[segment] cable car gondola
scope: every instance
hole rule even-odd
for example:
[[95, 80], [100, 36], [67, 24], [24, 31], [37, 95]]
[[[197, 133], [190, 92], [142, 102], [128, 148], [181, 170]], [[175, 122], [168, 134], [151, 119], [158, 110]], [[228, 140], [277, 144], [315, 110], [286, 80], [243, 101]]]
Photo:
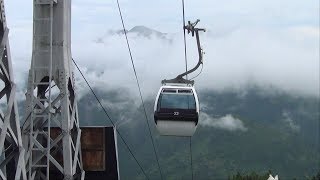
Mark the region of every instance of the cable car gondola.
[[155, 102], [154, 117], [155, 122], [158, 130], [161, 135], [188, 136], [192, 136], [196, 129], [198, 123], [199, 115], [199, 103], [197, 94], [194, 87], [186, 84], [178, 84], [176, 85], [166, 85], [161, 87], [158, 93], [157, 98]]
[[157, 130], [159, 131], [160, 135], [177, 136], [191, 136], [195, 133], [198, 123], [200, 110], [198, 97], [196, 91], [194, 87], [194, 81], [185, 79], [183, 77], [195, 71], [202, 63], [203, 52], [200, 46], [199, 31], [205, 31], [204, 29], [194, 28], [199, 21], [198, 19], [194, 24], [190, 23], [183, 28], [193, 35], [192, 36], [196, 35], [196, 38], [198, 47], [199, 59], [198, 64], [194, 68], [179, 75], [175, 78], [170, 80], [163, 80], [155, 101], [154, 110], [154, 118]]

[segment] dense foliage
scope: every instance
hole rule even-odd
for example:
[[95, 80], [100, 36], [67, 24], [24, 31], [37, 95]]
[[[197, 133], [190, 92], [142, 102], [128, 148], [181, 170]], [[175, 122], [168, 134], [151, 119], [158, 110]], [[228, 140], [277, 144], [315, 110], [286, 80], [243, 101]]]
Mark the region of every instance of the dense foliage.
[[[228, 180], [266, 180], [270, 177], [268, 176], [273, 174], [272, 173], [270, 170], [268, 173], [258, 174], [255, 172], [247, 173], [241, 173], [239, 172], [235, 175], [229, 176]], [[310, 180], [320, 180], [320, 169], [319, 171], [316, 175], [312, 176], [307, 176], [304, 178], [301, 179]], [[278, 176], [278, 180], [281, 180], [280, 176], [279, 178]], [[298, 178], [293, 178], [293, 180], [297, 179]]]
[[269, 171], [268, 173], [263, 173], [265, 174], [260, 175], [254, 172], [253, 172], [246, 174], [242, 174], [239, 172], [235, 175], [232, 176], [227, 179], [230, 180], [266, 180], [268, 179], [270, 174], [273, 174]]

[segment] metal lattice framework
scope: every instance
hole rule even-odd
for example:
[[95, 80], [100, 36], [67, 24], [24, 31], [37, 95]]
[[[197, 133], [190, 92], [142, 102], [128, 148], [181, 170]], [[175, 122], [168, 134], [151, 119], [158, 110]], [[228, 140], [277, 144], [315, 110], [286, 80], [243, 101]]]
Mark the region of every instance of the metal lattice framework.
[[28, 179], [31, 180], [35, 179], [39, 180], [44, 179], [63, 179], [67, 180], [78, 179], [84, 179], [84, 172], [82, 168], [81, 149], [80, 143], [81, 131], [79, 127], [79, 123], [76, 99], [76, 95], [74, 89], [74, 80], [72, 67], [71, 48], [71, 0], [34, 0], [33, 17], [33, 46], [31, 67], [29, 71], [28, 83], [28, 87], [26, 95], [26, 107], [25, 122], [23, 126], [23, 130], [24, 146], [26, 150], [26, 163]]
[[9, 179], [14, 179], [18, 180], [22, 179], [26, 180], [26, 174], [24, 158], [25, 151], [22, 146], [22, 142], [18, 112], [17, 105], [15, 98], [16, 87], [13, 81], [12, 64], [10, 54], [10, 50], [8, 38], [9, 29], [7, 28], [4, 4], [3, 0], [0, 0], [0, 44], [0, 80], [1, 84], [0, 97], [0, 161], [0, 179], [4, 180]]

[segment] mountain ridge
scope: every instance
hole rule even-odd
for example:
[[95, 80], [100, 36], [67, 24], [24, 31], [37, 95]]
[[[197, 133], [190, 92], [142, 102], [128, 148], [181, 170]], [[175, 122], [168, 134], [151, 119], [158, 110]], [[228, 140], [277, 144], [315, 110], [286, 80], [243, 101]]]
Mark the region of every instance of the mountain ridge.
[[[198, 92], [200, 101], [203, 107], [200, 113], [206, 113], [211, 117], [222, 117], [229, 114], [242, 121], [247, 130], [227, 130], [220, 127], [208, 126], [200, 124], [192, 140], [194, 172], [199, 180], [216, 179], [224, 179], [237, 172], [264, 172], [271, 170], [283, 179], [302, 178], [306, 175], [314, 175], [320, 168], [317, 163], [320, 159], [319, 132], [319, 112], [317, 108], [319, 99], [296, 97], [285, 93], [268, 95], [260, 92], [261, 90], [252, 88], [243, 96], [239, 96], [239, 92], [235, 91], [223, 92], [218, 92], [211, 90], [202, 90]], [[118, 129], [130, 143], [130, 147], [135, 151], [140, 162], [152, 179], [159, 179], [157, 167], [154, 158], [143, 113], [142, 105], [133, 105], [135, 101], [129, 96], [125, 98], [121, 98], [123, 92], [116, 91], [106, 92], [101, 90], [96, 92], [105, 102], [114, 120], [118, 120], [122, 122]], [[153, 99], [147, 98], [145, 104], [153, 135], [157, 144], [161, 166], [166, 179], [186, 179], [190, 177], [189, 164], [189, 148], [186, 139], [180, 138], [159, 136], [153, 125], [152, 113]], [[96, 104], [94, 97], [85, 96], [79, 103], [79, 117], [86, 117], [83, 108], [87, 105], [92, 108], [88, 111], [86, 123], [91, 124], [97, 123], [101, 125], [106, 123], [103, 113]], [[130, 161], [130, 156], [121, 144], [119, 148], [120, 168], [121, 176], [125, 179], [143, 179], [144, 177], [129, 169], [135, 165], [134, 161]], [[286, 116], [290, 117], [299, 130], [291, 129], [289, 121], [284, 120]], [[284, 111], [289, 114], [284, 116]]]

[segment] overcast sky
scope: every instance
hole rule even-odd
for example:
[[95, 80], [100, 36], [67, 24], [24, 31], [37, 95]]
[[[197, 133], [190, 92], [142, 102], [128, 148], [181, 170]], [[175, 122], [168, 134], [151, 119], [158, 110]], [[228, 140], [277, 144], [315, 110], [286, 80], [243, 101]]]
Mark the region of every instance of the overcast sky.
[[[207, 28], [208, 32], [201, 34], [201, 38], [205, 52], [204, 67], [203, 72], [196, 81], [197, 87], [211, 89], [242, 88], [249, 84], [256, 84], [263, 87], [274, 87], [292, 93], [296, 93], [304, 95], [319, 95], [319, 0], [271, 0], [267, 1], [249, 0], [231, 0], [227, 1], [215, 0], [205, 0], [195, 1], [185, 0], [186, 6], [186, 20], [202, 19], [198, 26]], [[132, 69], [126, 46], [124, 36], [108, 35], [108, 31], [121, 29], [120, 21], [115, 0], [72, 0], [72, 46], [73, 56], [85, 72], [92, 84], [97, 87], [110, 88], [128, 87], [136, 90]], [[161, 79], [174, 77], [178, 73], [184, 70], [181, 0], [163, 0], [159, 1], [145, 0], [120, 0], [127, 29], [141, 25], [169, 34], [171, 42], [156, 37], [146, 38], [130, 35], [129, 40], [131, 44], [134, 58], [143, 90], [147, 95], [153, 95], [159, 87]], [[27, 73], [31, 58], [32, 46], [32, 1], [10, 0], [5, 0], [5, 4], [8, 24], [10, 31], [10, 41], [15, 80], [19, 86], [19, 92], [23, 93]], [[197, 58], [194, 39], [188, 37], [188, 51], [189, 65], [196, 64]], [[83, 82], [78, 81], [78, 92], [85, 88]], [[95, 39], [102, 38], [104, 43], [96, 44]]]

